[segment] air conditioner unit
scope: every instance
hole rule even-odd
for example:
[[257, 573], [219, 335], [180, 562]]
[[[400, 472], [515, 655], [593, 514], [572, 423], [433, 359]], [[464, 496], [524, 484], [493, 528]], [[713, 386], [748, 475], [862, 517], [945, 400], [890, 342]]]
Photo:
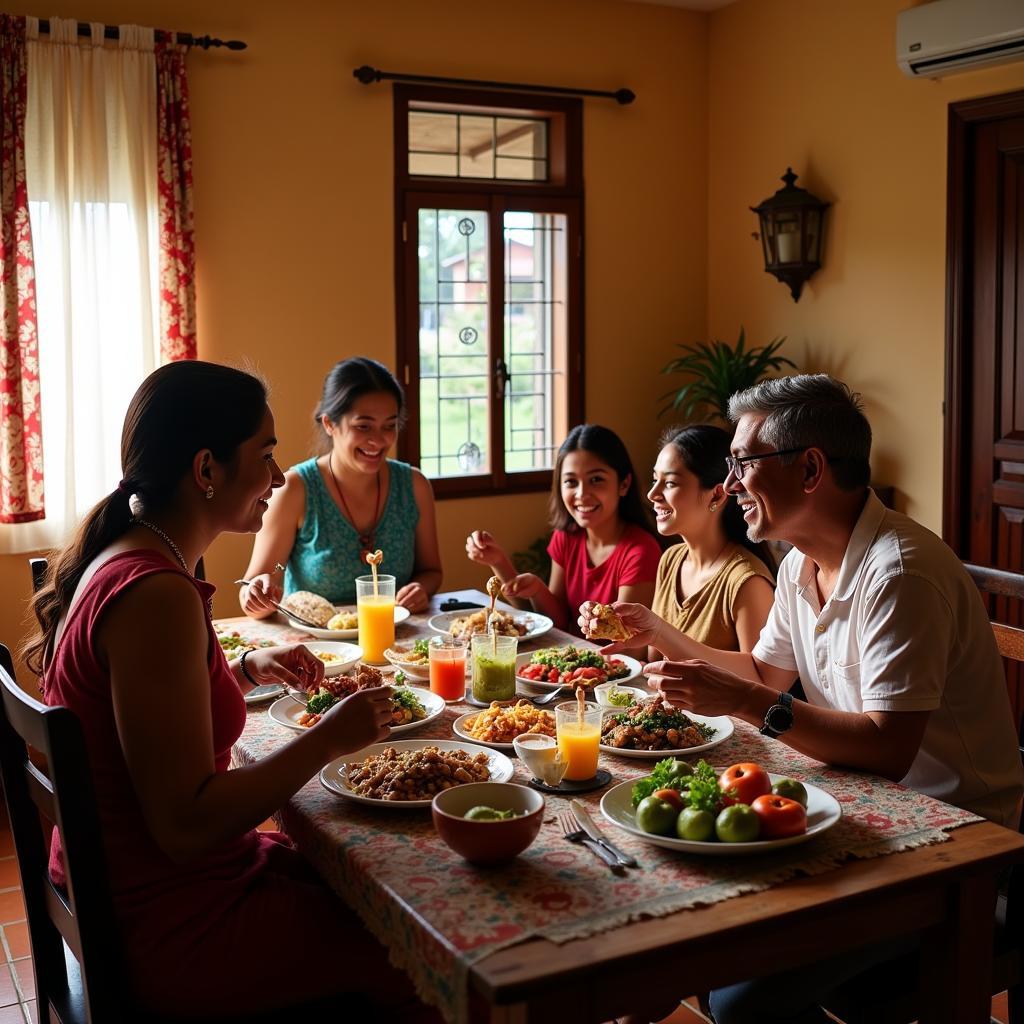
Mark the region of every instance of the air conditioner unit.
[[901, 70], [910, 77], [937, 77], [961, 71], [1024, 58], [1024, 0], [936, 0], [898, 13], [897, 18], [897, 59]]

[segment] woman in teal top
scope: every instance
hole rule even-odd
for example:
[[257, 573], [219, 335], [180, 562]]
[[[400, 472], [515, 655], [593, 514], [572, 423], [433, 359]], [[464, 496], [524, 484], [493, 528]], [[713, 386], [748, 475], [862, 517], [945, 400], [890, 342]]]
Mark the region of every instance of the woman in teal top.
[[[384, 365], [362, 356], [339, 362], [329, 373], [315, 418], [329, 442], [329, 450], [286, 471], [284, 486], [274, 494], [256, 539], [246, 578], [252, 582], [240, 591], [241, 608], [252, 618], [265, 618], [275, 611], [272, 603], [297, 590], [311, 591], [338, 605], [355, 603], [355, 577], [367, 574], [366, 551], [383, 550], [382, 572], [396, 576], [396, 602], [416, 612], [425, 610], [442, 581], [433, 496], [429, 482], [419, 470], [385, 456], [396, 440], [404, 409], [404, 397], [397, 381]], [[283, 586], [277, 564], [285, 564]]]

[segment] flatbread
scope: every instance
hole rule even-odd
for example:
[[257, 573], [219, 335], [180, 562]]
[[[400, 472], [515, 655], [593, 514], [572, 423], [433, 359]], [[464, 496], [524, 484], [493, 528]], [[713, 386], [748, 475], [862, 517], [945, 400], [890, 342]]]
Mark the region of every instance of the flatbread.
[[281, 602], [282, 606], [303, 618], [314, 623], [319, 627], [324, 627], [336, 613], [335, 607], [322, 596], [306, 591], [295, 591], [289, 595]]
[[610, 606], [602, 604], [595, 604], [593, 608], [593, 614], [597, 621], [596, 626], [591, 629], [588, 635], [589, 639], [601, 639], [613, 641], [627, 641], [633, 634], [627, 629], [620, 616]]

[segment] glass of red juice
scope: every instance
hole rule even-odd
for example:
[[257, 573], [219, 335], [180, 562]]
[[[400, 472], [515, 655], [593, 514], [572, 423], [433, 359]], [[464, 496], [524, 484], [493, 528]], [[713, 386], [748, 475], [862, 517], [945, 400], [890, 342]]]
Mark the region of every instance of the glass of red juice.
[[464, 700], [466, 691], [466, 642], [462, 639], [449, 636], [433, 636], [429, 644], [429, 675], [431, 691], [449, 703]]

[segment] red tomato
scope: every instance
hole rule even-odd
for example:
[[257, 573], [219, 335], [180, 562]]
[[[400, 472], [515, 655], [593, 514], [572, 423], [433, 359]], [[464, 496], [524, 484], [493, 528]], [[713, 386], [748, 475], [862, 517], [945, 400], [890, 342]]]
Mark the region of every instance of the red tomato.
[[685, 804], [679, 791], [671, 788], [658, 789], [653, 794], [654, 797], [672, 805], [678, 812], [684, 810]]
[[755, 763], [738, 763], [724, 770], [719, 779], [719, 785], [725, 795], [723, 802], [725, 806], [737, 803], [752, 804], [755, 799], [771, 792], [771, 783], [767, 772]]
[[758, 796], [751, 805], [760, 822], [762, 839], [774, 839], [803, 834], [807, 827], [806, 811], [800, 803], [794, 800], [773, 794]]
[[547, 677], [549, 682], [555, 683], [559, 681], [559, 677], [560, 673], [557, 668], [551, 668], [549, 672]]

